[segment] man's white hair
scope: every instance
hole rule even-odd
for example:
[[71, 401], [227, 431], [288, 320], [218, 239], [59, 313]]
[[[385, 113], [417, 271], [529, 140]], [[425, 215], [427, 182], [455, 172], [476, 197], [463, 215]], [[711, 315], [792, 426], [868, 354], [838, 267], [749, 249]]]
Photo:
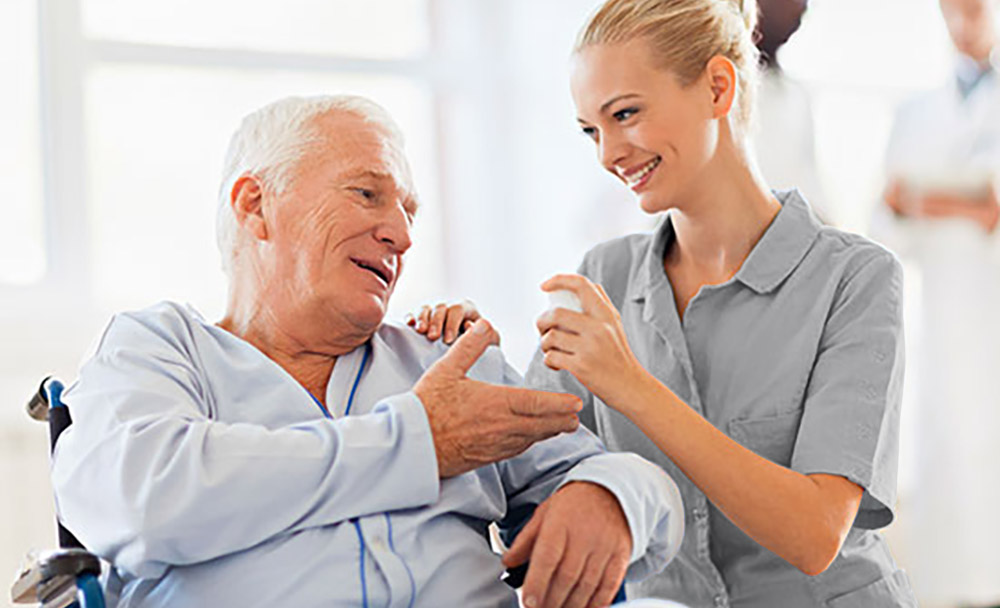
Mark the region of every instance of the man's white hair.
[[364, 97], [349, 95], [331, 95], [310, 97], [288, 97], [269, 104], [246, 116], [231, 138], [226, 155], [219, 194], [216, 222], [217, 242], [222, 258], [223, 270], [230, 275], [237, 254], [236, 247], [237, 225], [231, 205], [231, 193], [237, 179], [251, 172], [276, 194], [284, 192], [290, 184], [295, 166], [309, 147], [321, 138], [315, 119], [326, 114], [338, 112], [349, 112], [383, 129], [386, 136], [402, 150], [403, 144], [402, 133], [389, 114], [379, 105]]

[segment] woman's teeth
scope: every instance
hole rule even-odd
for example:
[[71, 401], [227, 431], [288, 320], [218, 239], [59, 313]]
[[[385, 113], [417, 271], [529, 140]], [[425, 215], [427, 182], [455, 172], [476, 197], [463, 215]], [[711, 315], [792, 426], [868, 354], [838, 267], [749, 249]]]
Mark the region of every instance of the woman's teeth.
[[647, 163], [639, 170], [634, 173], [629, 175], [625, 178], [629, 186], [633, 186], [637, 184], [658, 165], [661, 159], [657, 157]]

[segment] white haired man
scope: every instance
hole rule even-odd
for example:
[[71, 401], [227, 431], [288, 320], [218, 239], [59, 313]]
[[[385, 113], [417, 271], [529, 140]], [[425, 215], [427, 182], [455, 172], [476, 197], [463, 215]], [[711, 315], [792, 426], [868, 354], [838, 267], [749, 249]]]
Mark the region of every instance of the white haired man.
[[398, 131], [382, 109], [358, 97], [284, 99], [247, 117], [230, 145], [219, 214], [220, 243], [230, 283], [228, 309], [221, 322], [210, 324], [189, 308], [167, 303], [115, 317], [66, 398], [76, 421], [58, 442], [52, 473], [61, 520], [87, 547], [115, 565], [111, 582], [124, 606], [516, 606], [515, 593], [500, 581], [502, 563], [483, 536], [489, 521], [514, 529], [534, 512], [510, 551], [531, 558], [524, 595], [526, 606], [607, 605], [625, 576], [639, 577], [662, 568], [677, 550], [684, 528], [678, 490], [660, 469], [633, 455], [607, 454], [574, 417], [580, 405], [573, 397], [518, 388], [519, 377], [502, 359], [489, 324], [481, 320], [450, 348], [382, 320], [410, 242], [410, 226], [417, 207]]

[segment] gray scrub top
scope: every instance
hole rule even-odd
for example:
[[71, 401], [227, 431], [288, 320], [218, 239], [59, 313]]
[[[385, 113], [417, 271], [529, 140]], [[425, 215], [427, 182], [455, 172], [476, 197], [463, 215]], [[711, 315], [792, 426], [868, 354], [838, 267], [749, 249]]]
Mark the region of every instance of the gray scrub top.
[[661, 573], [627, 588], [629, 597], [663, 597], [687, 603], [692, 607], [786, 608], [917, 606], [904, 571], [897, 569], [883, 536], [874, 530], [891, 522], [895, 500], [901, 384], [903, 379], [902, 270], [893, 254], [864, 238], [821, 225], [797, 191], [775, 192], [783, 207], [733, 279], [719, 285], [703, 287], [690, 302], [681, 321], [662, 260], [675, 235], [669, 217], [654, 234], [631, 235], [599, 245], [586, 254], [580, 272], [603, 287], [619, 311], [632, 351], [647, 370], [719, 429], [752, 451], [800, 473], [838, 474], [865, 488], [859, 513], [839, 555], [826, 571], [811, 578], [741, 532], [630, 420], [600, 401], [567, 372], [550, 371], [537, 352], [525, 378], [529, 386], [577, 394], [585, 404], [580, 420], [600, 435], [610, 450], [635, 452], [663, 467], [676, 481], [684, 497], [686, 531], [680, 554]]

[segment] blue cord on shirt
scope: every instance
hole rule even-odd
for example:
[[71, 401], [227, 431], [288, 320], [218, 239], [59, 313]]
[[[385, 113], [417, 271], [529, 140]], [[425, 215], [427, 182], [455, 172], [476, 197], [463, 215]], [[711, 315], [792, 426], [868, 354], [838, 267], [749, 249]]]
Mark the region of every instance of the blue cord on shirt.
[[[415, 580], [409, 567], [405, 560], [400, 559], [407, 573], [410, 582], [411, 590], [411, 598], [407, 608], [412, 608], [415, 600], [416, 594]], [[388, 529], [388, 537], [390, 549], [395, 553], [391, 519], [388, 513], [384, 513]]]
[[[358, 537], [360, 548], [359, 562], [360, 578], [362, 590], [362, 596], [363, 608], [368, 608], [365, 563], [365, 557], [366, 547], [359, 520], [356, 518], [350, 520], [354, 526]], [[350, 392], [345, 410], [345, 416], [349, 415], [357, 389], [366, 366], [371, 350], [370, 343], [366, 343], [365, 349], [359, 370]], [[313, 395], [309, 393], [313, 400], [320, 409], [326, 418], [332, 419], [332, 416], [326, 407]], [[392, 543], [391, 536], [391, 523], [390, 526], [390, 547]], [[411, 573], [411, 586], [414, 585]]]
[[359, 556], [360, 572], [360, 577], [362, 592], [363, 608], [368, 608], [366, 579], [365, 568], [365, 554], [366, 548], [359, 521], [356, 518], [351, 520], [355, 528], [359, 540], [360, 548]]
[[345, 409], [345, 416], [349, 415], [353, 403], [354, 397], [367, 362], [371, 351], [370, 343], [366, 343], [365, 349], [359, 371], [358, 375], [357, 375], [349, 395], [347, 405]]

